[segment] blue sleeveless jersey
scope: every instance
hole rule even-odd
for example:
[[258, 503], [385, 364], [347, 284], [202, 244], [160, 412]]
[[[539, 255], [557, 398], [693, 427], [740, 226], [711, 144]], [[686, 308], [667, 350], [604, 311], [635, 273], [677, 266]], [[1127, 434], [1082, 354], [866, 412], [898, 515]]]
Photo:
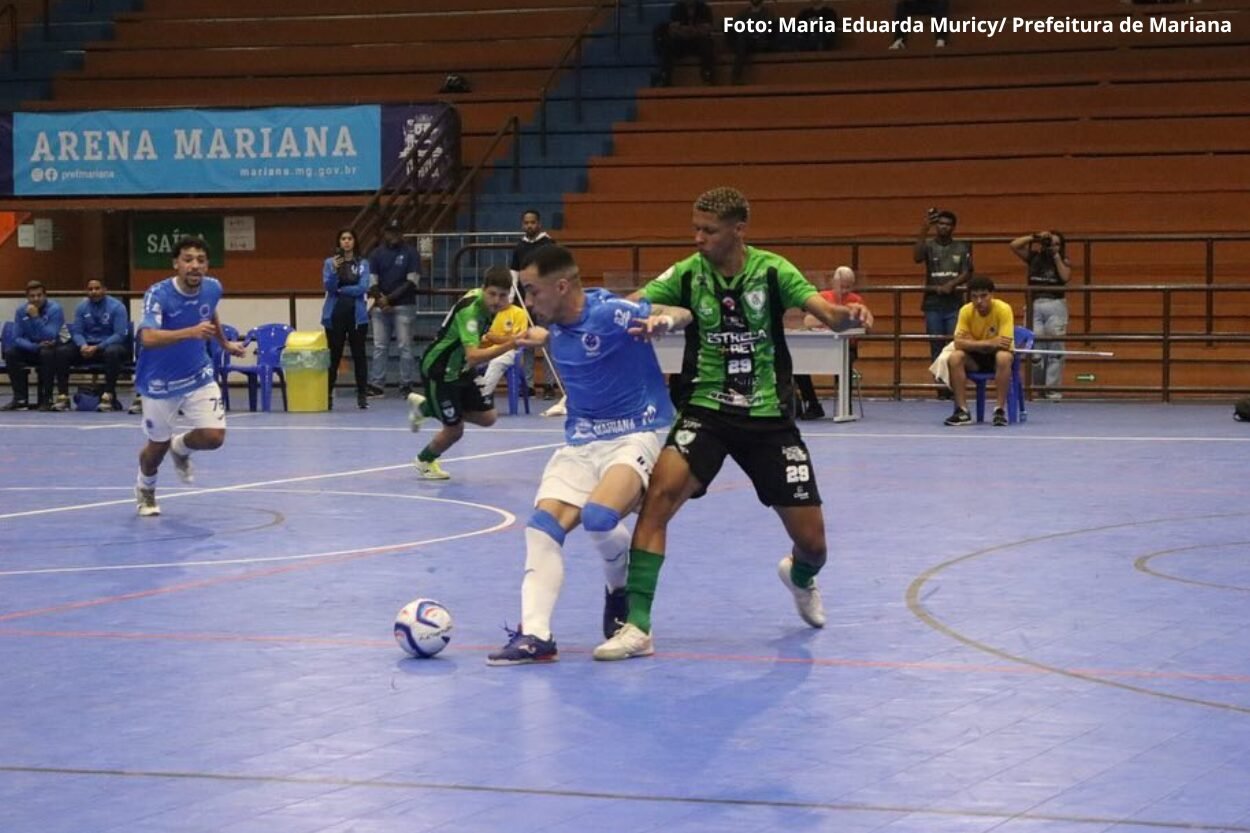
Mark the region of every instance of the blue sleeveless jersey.
[[601, 289], [587, 289], [585, 306], [581, 318], [571, 325], [552, 324], [549, 328], [550, 342], [547, 349], [555, 364], [568, 396], [565, 430], [567, 443], [574, 445], [660, 428], [673, 422], [674, 411], [653, 347], [629, 335], [627, 330], [633, 320], [650, 314], [650, 302], [632, 303]]
[[[163, 347], [141, 349], [137, 360], [135, 386], [143, 396], [157, 399], [183, 396], [213, 381], [214, 377], [206, 342], [201, 339], [190, 339]], [[142, 317], [137, 329], [179, 330], [212, 320], [223, 289], [217, 279], [205, 276], [196, 295], [186, 295], [177, 290], [173, 276], [155, 284], [145, 293]]]

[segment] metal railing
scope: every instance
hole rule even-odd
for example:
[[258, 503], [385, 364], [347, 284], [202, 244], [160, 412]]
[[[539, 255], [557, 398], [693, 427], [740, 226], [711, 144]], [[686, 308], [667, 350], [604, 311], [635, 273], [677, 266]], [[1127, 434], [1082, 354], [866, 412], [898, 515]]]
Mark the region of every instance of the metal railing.
[[[1072, 349], [1088, 350], [1095, 347], [1115, 351], [1114, 345], [1154, 345], [1158, 347], [1159, 385], [1065, 385], [1055, 389], [1062, 392], [1088, 391], [1104, 394], [1157, 395], [1166, 403], [1177, 394], [1233, 394], [1250, 386], [1250, 381], [1245, 385], [1219, 386], [1173, 385], [1172, 376], [1175, 365], [1213, 364], [1211, 359], [1177, 358], [1174, 347], [1180, 344], [1199, 344], [1205, 346], [1221, 344], [1250, 346], [1250, 334], [1244, 327], [1239, 331], [1215, 332], [1208, 328], [1201, 332], [1182, 331], [1176, 325], [1174, 297], [1179, 293], [1203, 293], [1209, 302], [1214, 293], [1250, 293], [1250, 284], [1177, 284], [1173, 285], [1069, 286], [1064, 291], [1088, 298], [1101, 294], [1160, 294], [1157, 332], [1096, 331], [1088, 327], [1055, 337], [1034, 333], [1038, 342], [1062, 342]], [[891, 398], [900, 399], [905, 392], [920, 392], [937, 389], [932, 382], [904, 382], [905, 362], [912, 371], [918, 366], [929, 367], [929, 356], [904, 357], [904, 347], [910, 344], [931, 345], [935, 337], [924, 333], [903, 332], [905, 322], [914, 320], [904, 312], [906, 298], [918, 310], [924, 287], [891, 285], [858, 288], [878, 318], [892, 321], [891, 332], [883, 333], [879, 328], [860, 339], [868, 343], [888, 342], [892, 345], [889, 356], [890, 380], [871, 384], [865, 379], [865, 387], [888, 393]], [[1016, 322], [1027, 327], [1032, 327], [1032, 295], [1052, 289], [1007, 284], [996, 286], [995, 296], [1025, 296], [1024, 313]], [[1098, 358], [1097, 362], [1151, 362], [1150, 357], [1122, 356]], [[1250, 348], [1245, 354], [1219, 360], [1250, 366]], [[1107, 318], [1114, 321], [1115, 313], [1107, 313]]]
[[[1250, 378], [1243, 384], [1221, 385], [1179, 385], [1174, 382], [1176, 370], [1195, 366], [1234, 365], [1250, 377], [1250, 331], [1210, 333], [1180, 331], [1174, 324], [1175, 297], [1180, 293], [1217, 292], [1250, 293], [1250, 284], [1220, 285], [1191, 284], [1102, 287], [1068, 287], [1068, 292], [1088, 295], [1104, 293], [1159, 294], [1159, 329], [1155, 332], [1069, 332], [1062, 336], [1038, 336], [1038, 341], [1062, 341], [1076, 349], [1099, 348], [1122, 353], [1112, 358], [1069, 358], [1069, 363], [1085, 363], [1097, 367], [1112, 367], [1117, 363], [1133, 363], [1142, 376], [1153, 375], [1148, 366], [1157, 366], [1158, 384], [1104, 384], [1070, 383], [1054, 389], [1064, 392], [1076, 392], [1097, 397], [1122, 396], [1173, 401], [1178, 395], [1235, 397], [1250, 389]], [[923, 395], [939, 388], [930, 381], [905, 381], [930, 365], [927, 349], [918, 355], [903, 355], [911, 347], [928, 347], [934, 337], [921, 332], [904, 332], [904, 323], [920, 323], [904, 313], [905, 302], [918, 309], [922, 287], [893, 285], [861, 288], [878, 319], [878, 327], [871, 333], [857, 338], [864, 344], [859, 362], [864, 390], [902, 400], [905, 394]], [[292, 324], [296, 323], [296, 299], [322, 299], [322, 292], [228, 291], [226, 299], [272, 299], [286, 302]], [[1209, 344], [1228, 345], [1236, 349], [1218, 359], [1178, 355], [1178, 347]], [[452, 287], [441, 289], [420, 288], [419, 295], [432, 299], [460, 297], [465, 287]], [[996, 288], [997, 295], [1027, 295], [1035, 290], [1023, 285], [1006, 285]], [[82, 292], [52, 291], [48, 295], [59, 298], [82, 298]], [[119, 291], [111, 294], [124, 299], [141, 298], [142, 292]], [[0, 299], [23, 299], [25, 293], [0, 291]], [[888, 344], [888, 352], [874, 354], [868, 345]], [[879, 378], [872, 368], [888, 366], [888, 379]], [[1123, 355], [1121, 350], [1137, 346], [1155, 348]], [[881, 323], [892, 322], [888, 332], [881, 332]], [[440, 315], [433, 303], [426, 315]], [[482, 248], [509, 248], [491, 244]], [[1026, 316], [1021, 323], [1028, 325], [1032, 320]]]
[[[1250, 346], [1250, 319], [1229, 333], [1216, 331], [1218, 293], [1250, 293], [1250, 284], [1216, 283], [1218, 244], [1250, 242], [1250, 235], [1128, 235], [1069, 238], [1068, 246], [1084, 245], [1082, 276], [1064, 290], [1081, 298], [1081, 313], [1069, 321], [1077, 326], [1059, 340], [1086, 345], [1158, 344], [1159, 385], [1070, 385], [1058, 390], [1160, 397], [1169, 402], [1175, 394], [1232, 394], [1250, 386], [1250, 379], [1244, 386], [1224, 387], [1173, 384], [1173, 367], [1204, 363], [1202, 359], [1176, 358], [1173, 348], [1183, 344]], [[930, 344], [931, 336], [910, 329], [923, 326], [919, 310], [923, 286], [898, 284], [859, 286], [878, 318], [891, 322], [889, 332], [877, 331], [862, 338], [868, 343], [890, 342], [888, 379], [864, 380], [864, 387], [897, 399], [905, 394], [937, 389], [934, 383], [905, 381], [911, 370], [930, 364], [927, 358], [904, 356], [904, 347], [910, 344]], [[1202, 282], [1164, 285], [1096, 285], [1097, 244], [1187, 242], [1202, 244], [1203, 257], [1190, 272]], [[1094, 324], [1115, 319], [1115, 312], [1097, 313], [1114, 293], [1158, 294], [1158, 330], [1151, 332], [1099, 332]], [[784, 252], [786, 246], [828, 247], [850, 255], [850, 265], [859, 270], [865, 249], [911, 247], [914, 237], [887, 240], [822, 240], [800, 239], [751, 241], [755, 245]], [[633, 277], [633, 286], [645, 281], [641, 268], [643, 251], [656, 248], [690, 250], [689, 242], [667, 240], [663, 241], [596, 241], [575, 243], [574, 249], [620, 250], [622, 254], [622, 273]], [[490, 251], [508, 252], [512, 243], [471, 243], [456, 251], [447, 267], [449, 291], [466, 283], [462, 265], [465, 259]], [[1022, 323], [1031, 327], [1033, 287], [999, 282], [996, 295], [1024, 297]], [[1177, 294], [1202, 293], [1202, 312], [1180, 316], [1175, 311]], [[1007, 246], [1005, 237], [969, 237], [969, 242]], [[1180, 317], [1192, 324], [1188, 331], [1176, 327]], [[904, 295], [917, 313], [905, 313]], [[1236, 359], [1250, 367], [1250, 355]], [[620, 292], [628, 287], [613, 285]]]
[[541, 155], [546, 157], [548, 150], [547, 136], [548, 132], [547, 106], [551, 89], [571, 56], [574, 58], [574, 92], [573, 103], [575, 120], [580, 125], [583, 120], [582, 93], [582, 45], [604, 11], [615, 6], [618, 50], [620, 42], [620, 0], [607, 0], [596, 5], [578, 32], [571, 40], [560, 57], [552, 68], [539, 91], [539, 146]]
[[471, 229], [476, 227], [476, 182], [481, 172], [491, 161], [495, 151], [506, 136], [511, 134], [513, 138], [512, 153], [512, 189], [514, 193], [520, 191], [520, 169], [521, 135], [519, 118], [514, 115], [507, 118], [494, 135], [486, 150], [467, 176], [462, 177], [457, 188], [430, 221], [419, 226], [423, 230], [435, 231], [441, 228], [449, 214], [457, 210], [461, 197], [468, 191], [469, 207], [469, 224]]
[[416, 229], [443, 203], [445, 183], [456, 181], [459, 167], [458, 145], [454, 157], [444, 153], [443, 140], [453, 129], [459, 142], [459, 114], [451, 105], [445, 105], [388, 173], [378, 189], [352, 220], [350, 226], [354, 231], [361, 249], [366, 252], [380, 239], [382, 226], [391, 219], [398, 219], [405, 228]]
[[[1097, 286], [1098, 265], [1096, 254], [1099, 247], [1114, 244], [1194, 243], [1202, 246], [1203, 256], [1182, 272], [1200, 279], [1205, 286], [1218, 289], [1225, 288], [1215, 283], [1219, 268], [1218, 252], [1221, 244], [1250, 243], [1250, 233], [1224, 234], [1112, 235], [1071, 236], [1067, 238], [1068, 252], [1081, 247], [1079, 283], [1069, 284], [1069, 289]], [[827, 248], [831, 253], [829, 269], [833, 269], [835, 253], [839, 263], [845, 263], [861, 273], [865, 251], [872, 249], [911, 249], [915, 238], [851, 239], [819, 238], [779, 238], [751, 240], [751, 245], [777, 250], [784, 255], [786, 247]], [[579, 241], [573, 245], [578, 250], [618, 250], [622, 253], [621, 271], [641, 275], [642, 253], [651, 248], [690, 250], [692, 246], [688, 240], [624, 240], [619, 241]], [[976, 244], [989, 244], [1006, 248], [1010, 238], [998, 236], [961, 236], [956, 239]], [[1215, 295], [1207, 295], [1203, 319], [1204, 332], [1213, 332], [1215, 316]], [[449, 284], [456, 285], [460, 261], [467, 253], [456, 252], [448, 266]], [[1090, 330], [1095, 312], [1095, 304], [1087, 303], [1082, 313], [1084, 328]], [[491, 248], [493, 244], [472, 244], [469, 249]], [[1013, 267], [1013, 276], [1021, 274], [1023, 263]], [[1002, 271], [977, 269], [978, 273], [996, 274]], [[891, 273], [888, 277], [906, 279], [904, 275]], [[842, 253], [848, 253], [849, 257], [842, 259]]]

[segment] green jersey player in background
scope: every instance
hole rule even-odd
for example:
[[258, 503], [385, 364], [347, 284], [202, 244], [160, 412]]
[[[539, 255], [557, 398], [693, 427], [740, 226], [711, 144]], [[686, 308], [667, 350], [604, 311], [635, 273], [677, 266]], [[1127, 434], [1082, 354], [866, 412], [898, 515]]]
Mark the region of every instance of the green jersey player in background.
[[511, 272], [505, 267], [492, 267], [485, 272], [483, 288], [470, 290], [449, 311], [433, 341], [422, 356], [421, 370], [425, 383], [425, 394], [411, 393], [407, 396], [411, 429], [417, 431], [426, 417], [435, 417], [443, 426], [413, 461], [418, 473], [424, 479], [445, 480], [451, 478], [438, 464], [438, 458], [463, 437], [465, 420], [486, 428], [496, 422], [496, 413], [492, 398], [481, 390], [474, 380], [475, 368], [514, 348], [517, 344], [515, 335], [495, 344], [486, 344], [482, 342], [495, 315], [510, 305], [513, 286]]
[[704, 193], [694, 203], [693, 228], [697, 253], [674, 265], [635, 294], [651, 302], [690, 310], [693, 322], [685, 329], [686, 347], [681, 378], [674, 392], [681, 410], [655, 467], [632, 540], [627, 585], [629, 612], [627, 623], [593, 652], [596, 660], [617, 660], [653, 654], [650, 612], [666, 545], [667, 524], [687, 500], [703, 495], [729, 455], [750, 478], [760, 501], [776, 510], [793, 545], [778, 567], [781, 580], [794, 597], [800, 617], [811, 627], [823, 627], [825, 616], [815, 577], [826, 561], [825, 528], [817, 484], [809, 453], [794, 423], [791, 362], [781, 318], [788, 308], [801, 308], [835, 330], [849, 324], [872, 325], [872, 313], [862, 304], [835, 305], [821, 297], [816, 289], [787, 259], [744, 243], [750, 205], [738, 190], [722, 187]]

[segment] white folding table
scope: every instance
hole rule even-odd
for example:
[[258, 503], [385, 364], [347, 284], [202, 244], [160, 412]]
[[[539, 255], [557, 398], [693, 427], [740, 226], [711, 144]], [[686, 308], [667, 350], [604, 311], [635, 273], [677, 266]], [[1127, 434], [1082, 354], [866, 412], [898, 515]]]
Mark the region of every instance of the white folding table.
[[[851, 403], [850, 339], [865, 332], [864, 328], [853, 328], [836, 332], [825, 330], [787, 330], [785, 336], [792, 360], [794, 374], [831, 374], [837, 377], [836, 409], [833, 418], [836, 423], [859, 419], [853, 414]], [[666, 373], [680, 373], [685, 340], [681, 333], [672, 333], [653, 342], [661, 369]]]

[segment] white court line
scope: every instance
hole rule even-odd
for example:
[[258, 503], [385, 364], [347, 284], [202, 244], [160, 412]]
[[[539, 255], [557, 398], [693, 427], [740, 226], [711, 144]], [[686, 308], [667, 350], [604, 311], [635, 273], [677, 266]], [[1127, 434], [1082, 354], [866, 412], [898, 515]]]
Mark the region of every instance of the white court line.
[[[204, 489], [195, 489], [161, 495], [163, 500], [271, 486], [401, 470], [410, 467], [411, 463], [390, 465], [312, 475], [283, 478]], [[0, 514], [0, 520], [4, 520], [96, 508], [132, 504], [134, 499], [112, 500]], [[440, 459], [440, 462], [462, 462], [523, 453], [563, 446], [562, 442], [537, 445], [452, 458]]]
[[[936, 431], [931, 433], [825, 432], [814, 430], [809, 426], [799, 425], [803, 438], [837, 439], [844, 441], [866, 439], [919, 439], [1040, 442], [1063, 441], [1069, 442], [1172, 443], [1250, 443], [1250, 437], [1119, 436], [1081, 435], [1040, 435], [1023, 432], [1028, 429], [985, 431]], [[373, 427], [326, 425], [282, 425], [257, 426], [230, 426], [227, 431], [271, 431], [286, 432], [309, 431], [411, 433], [407, 427]], [[497, 425], [488, 428], [470, 427], [469, 433], [481, 432], [519, 434], [563, 434], [563, 426], [554, 424], [548, 428], [526, 427], [510, 428]], [[94, 430], [111, 427], [137, 428], [132, 423], [94, 426], [77, 426], [34, 424], [12, 424], [0, 423], [0, 428], [32, 428], [52, 430]], [[455, 458], [447, 460], [453, 462], [471, 458]]]
[[114, 565], [94, 565], [0, 571], [0, 577], [47, 574], [102, 572], [131, 570], [270, 563], [330, 558], [343, 555], [360, 555], [412, 548], [487, 534], [506, 528], [516, 522], [515, 515], [499, 507], [467, 501], [397, 493], [279, 489], [254, 489], [254, 491], [312, 495], [330, 495], [419, 500], [478, 508], [499, 514], [504, 520], [488, 528], [432, 538], [361, 548], [291, 555], [211, 560]]
[[1143, 436], [1055, 435], [1039, 435], [1020, 433], [1020, 429], [1006, 432], [996, 428], [993, 433], [967, 430], [929, 433], [859, 433], [849, 434], [816, 432], [799, 428], [803, 438], [832, 438], [845, 440], [862, 439], [965, 439], [969, 440], [1046, 442], [1053, 441], [1086, 442], [1196, 443], [1250, 443], [1250, 437], [1189, 437]]

